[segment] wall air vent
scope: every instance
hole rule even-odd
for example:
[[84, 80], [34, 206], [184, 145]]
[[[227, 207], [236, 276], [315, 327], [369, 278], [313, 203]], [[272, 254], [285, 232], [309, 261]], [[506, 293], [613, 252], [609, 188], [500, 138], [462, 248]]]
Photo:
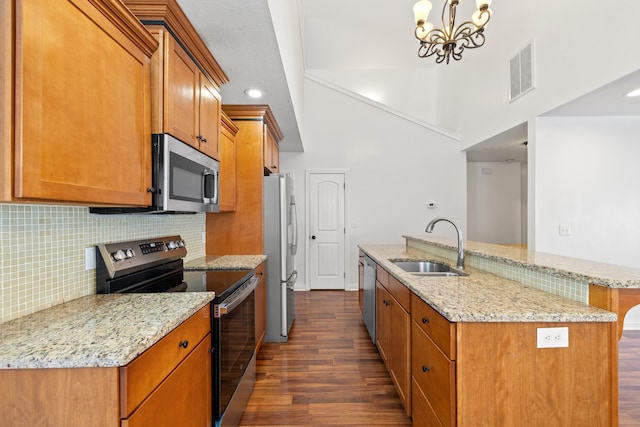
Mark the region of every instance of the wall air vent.
[[535, 88], [534, 79], [534, 54], [533, 43], [531, 42], [515, 55], [510, 60], [510, 101], [513, 101]]

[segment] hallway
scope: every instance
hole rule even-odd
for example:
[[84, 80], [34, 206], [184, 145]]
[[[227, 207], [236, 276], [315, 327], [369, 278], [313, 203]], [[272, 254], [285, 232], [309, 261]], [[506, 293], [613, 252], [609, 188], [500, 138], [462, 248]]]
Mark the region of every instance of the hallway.
[[383, 363], [364, 326], [358, 304], [358, 293], [339, 291], [313, 291], [309, 292], [296, 292], [296, 318], [287, 343], [265, 343], [258, 356], [256, 385], [239, 426], [366, 426], [379, 425], [390, 426], [411, 425], [411, 420], [406, 415]]

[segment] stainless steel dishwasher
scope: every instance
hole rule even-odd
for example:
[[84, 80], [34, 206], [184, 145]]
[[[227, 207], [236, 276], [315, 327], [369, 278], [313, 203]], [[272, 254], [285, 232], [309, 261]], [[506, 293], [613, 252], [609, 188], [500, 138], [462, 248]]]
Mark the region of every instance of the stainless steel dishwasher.
[[369, 333], [373, 343], [375, 344], [376, 340], [376, 264], [372, 259], [365, 255], [364, 256], [364, 268], [363, 299], [363, 312], [364, 322]]

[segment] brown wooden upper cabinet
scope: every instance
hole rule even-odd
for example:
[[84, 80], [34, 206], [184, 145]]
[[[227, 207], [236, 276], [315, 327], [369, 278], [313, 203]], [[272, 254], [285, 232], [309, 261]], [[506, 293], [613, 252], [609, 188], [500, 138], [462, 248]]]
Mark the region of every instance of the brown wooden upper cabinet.
[[220, 160], [221, 120], [221, 100], [219, 88], [229, 80], [175, 0], [122, 0], [125, 4], [151, 32], [157, 39], [159, 47], [152, 59], [151, 78], [151, 103], [152, 107], [151, 124], [152, 133], [168, 133], [215, 159]]
[[236, 206], [237, 173], [236, 160], [236, 136], [239, 130], [238, 126], [222, 111], [222, 125], [221, 132], [220, 155], [220, 212], [236, 211]]
[[152, 88], [155, 104], [158, 108], [152, 120], [153, 133], [168, 133], [208, 155], [219, 160], [221, 99], [218, 88], [199, 70], [198, 66], [168, 31], [161, 29], [151, 29], [152, 33], [157, 36], [161, 47], [157, 52], [158, 59], [152, 72]]
[[265, 174], [276, 173], [280, 172], [279, 165], [279, 144], [274, 135], [272, 130], [265, 123], [264, 130], [264, 164]]
[[[232, 212], [213, 214], [207, 214], [207, 243], [206, 254], [211, 255], [236, 254], [264, 254], [263, 203], [264, 155], [265, 134], [272, 134], [278, 142], [282, 137], [282, 133], [268, 105], [223, 105], [223, 110], [238, 129], [235, 142], [237, 160], [236, 165], [236, 209]], [[223, 180], [224, 165], [221, 161], [221, 183]]]
[[147, 190], [151, 186], [150, 67], [152, 54], [157, 48], [157, 41], [118, 0], [62, 0], [54, 2], [44, 2], [37, 0], [0, 1], [0, 176], [0, 201], [59, 201], [89, 204], [150, 205], [151, 198]]

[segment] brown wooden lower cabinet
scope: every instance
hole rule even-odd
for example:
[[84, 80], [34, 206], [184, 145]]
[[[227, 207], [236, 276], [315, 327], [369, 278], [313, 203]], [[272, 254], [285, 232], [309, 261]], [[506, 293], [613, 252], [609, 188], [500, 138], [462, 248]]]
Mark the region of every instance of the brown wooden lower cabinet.
[[85, 427], [119, 427], [152, 426], [156, 427], [193, 426], [210, 426], [212, 414], [211, 404], [210, 309], [208, 304], [127, 365], [122, 367], [0, 370], [0, 425], [16, 427], [46, 426]]
[[[412, 416], [414, 426], [568, 426], [613, 426], [611, 405], [615, 404], [610, 389], [612, 379], [611, 368], [614, 356], [608, 345], [610, 324], [598, 322], [556, 323], [541, 322], [505, 323], [480, 322], [476, 323], [450, 323], [417, 296], [412, 295]], [[567, 327], [569, 331], [569, 348], [537, 348], [536, 328]]]
[[198, 345], [162, 383], [158, 388], [154, 390], [132, 414], [126, 419], [122, 420], [121, 427], [147, 427], [200, 426], [205, 427], [210, 425], [212, 415], [211, 398], [205, 398], [211, 394], [211, 379], [210, 364], [211, 335], [209, 334]]
[[411, 335], [410, 299], [410, 291], [378, 265], [376, 273], [376, 345], [388, 370], [407, 415], [411, 415], [411, 373], [410, 369], [411, 345]]
[[255, 328], [256, 350], [256, 355], [262, 345], [266, 334], [266, 261], [260, 264], [255, 270], [255, 274], [258, 276], [259, 280], [255, 290]]

